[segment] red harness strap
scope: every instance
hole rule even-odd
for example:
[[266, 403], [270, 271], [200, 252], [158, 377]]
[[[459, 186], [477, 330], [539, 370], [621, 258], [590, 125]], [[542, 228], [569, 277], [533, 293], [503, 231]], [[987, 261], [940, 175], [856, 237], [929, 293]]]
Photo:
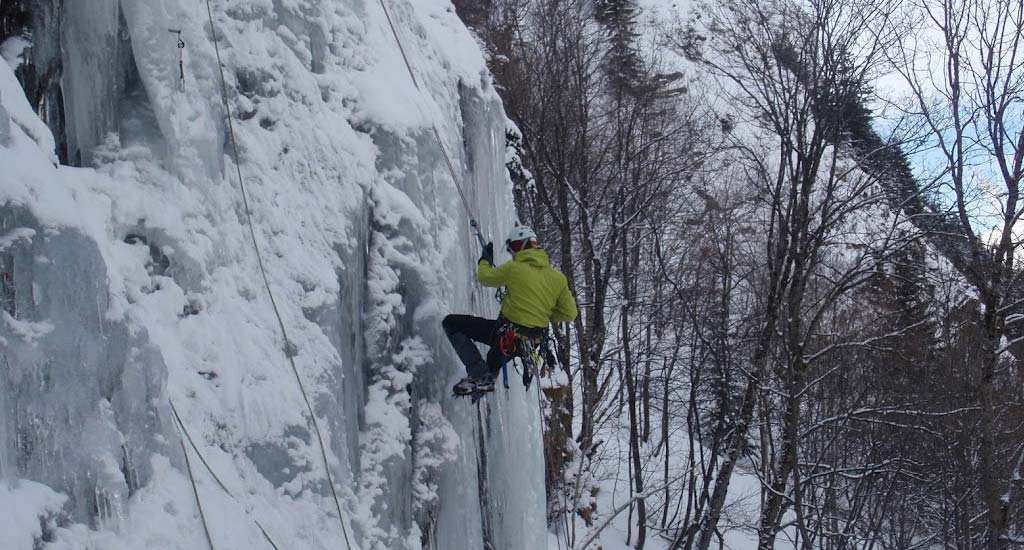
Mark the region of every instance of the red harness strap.
[[517, 338], [515, 329], [511, 324], [507, 323], [501, 327], [499, 334], [499, 349], [502, 355], [509, 358], [513, 357], [515, 355], [517, 346], [516, 340]]

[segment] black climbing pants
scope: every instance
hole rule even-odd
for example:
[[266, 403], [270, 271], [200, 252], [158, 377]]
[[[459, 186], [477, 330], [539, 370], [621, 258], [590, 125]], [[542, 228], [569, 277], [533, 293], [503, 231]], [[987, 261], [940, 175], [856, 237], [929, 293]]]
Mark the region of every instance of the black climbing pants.
[[[465, 366], [469, 377], [474, 378], [495, 378], [501, 369], [502, 355], [498, 344], [499, 330], [499, 321], [470, 315], [451, 314], [445, 317], [442, 322], [442, 326], [457, 354]], [[485, 362], [474, 342], [482, 343], [490, 346]]]

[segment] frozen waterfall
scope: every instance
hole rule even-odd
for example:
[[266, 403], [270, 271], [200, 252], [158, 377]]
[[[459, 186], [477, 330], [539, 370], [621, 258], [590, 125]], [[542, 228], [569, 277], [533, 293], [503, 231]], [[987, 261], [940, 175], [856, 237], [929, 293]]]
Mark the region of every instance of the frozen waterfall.
[[[214, 548], [306, 548], [344, 548], [344, 537], [310, 416], [288, 359], [291, 355], [322, 431], [326, 456], [354, 549], [537, 549], [546, 545], [544, 477], [536, 388], [527, 393], [517, 383], [486, 398], [479, 409], [450, 397], [450, 387], [463, 371], [440, 329], [440, 318], [451, 311], [497, 314], [491, 293], [475, 285], [476, 242], [431, 128], [436, 123], [474, 212], [490, 236], [504, 233], [515, 217], [504, 161], [507, 122], [479, 47], [446, 0], [386, 0], [423, 92], [415, 90], [379, 2], [359, 0], [213, 0], [211, 28], [205, 3], [192, 0], [38, 0], [19, 19], [26, 27], [0, 47], [0, 332], [0, 543], [2, 549], [207, 548], [196, 496], [204, 511]], [[239, 152], [237, 165], [229, 140], [213, 39], [217, 33]], [[259, 245], [271, 289], [293, 346], [287, 349], [260, 271], [252, 237]], [[236, 170], [241, 171], [253, 225], [251, 234]]]

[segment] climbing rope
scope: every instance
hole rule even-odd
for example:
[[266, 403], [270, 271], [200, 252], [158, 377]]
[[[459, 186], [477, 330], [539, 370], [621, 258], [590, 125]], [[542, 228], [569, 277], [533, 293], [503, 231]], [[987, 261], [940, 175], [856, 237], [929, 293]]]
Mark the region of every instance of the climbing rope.
[[237, 175], [250, 235], [257, 259], [263, 282], [279, 325], [285, 346], [285, 353], [295, 377], [310, 417], [319, 444], [321, 457], [327, 479], [336, 508], [347, 548], [352, 549], [341, 505], [334, 483], [326, 452], [325, 445], [318, 421], [297, 368], [294, 358], [297, 352], [289, 337], [281, 314], [272, 291], [255, 232], [243, 177], [241, 172], [238, 148], [228, 97], [228, 93], [222, 60], [219, 50], [219, 42], [212, 13], [211, 0], [205, 0], [213, 40], [220, 79], [222, 98], [228, 126], [230, 140], [233, 151]]
[[194, 496], [200, 516], [206, 539], [211, 550], [216, 550], [210, 533], [207, 520], [203, 509], [193, 471], [187, 450], [185, 446], [184, 439], [179, 436], [179, 441], [185, 460], [186, 466]]
[[493, 550], [493, 544], [491, 540], [493, 535], [490, 517], [488, 513], [490, 496], [487, 487], [487, 459], [486, 451], [488, 446], [484, 427], [483, 415], [481, 411], [481, 401], [476, 402], [476, 426], [472, 428], [476, 462], [481, 513], [481, 520], [482, 542], [484, 550]]
[[[207, 471], [224, 493], [241, 506], [241, 503], [219, 478], [205, 458], [194, 441], [176, 409], [172, 400], [168, 399], [172, 414], [177, 426], [184, 435], [189, 444]], [[276, 550], [280, 550], [264, 528], [255, 518], [250, 518], [261, 532], [270, 545]], [[249, 515], [249, 511], [245, 510], [246, 514]]]
[[[461, 199], [464, 208], [481, 247], [486, 247], [486, 242], [480, 230], [469, 203], [456, 174], [453, 164], [441, 138], [436, 122], [432, 122], [431, 127], [436, 141], [444, 159], [449, 173]], [[400, 37], [388, 10], [385, 0], [379, 1], [410, 77], [418, 92], [424, 93], [416, 77]], [[537, 379], [538, 408], [542, 430], [542, 450], [544, 448], [545, 472], [549, 463], [553, 463], [544, 440], [544, 436], [547, 432], [547, 422], [544, 414], [540, 380], [536, 362], [532, 356], [533, 352], [532, 344], [529, 348], [531, 366]], [[563, 534], [566, 538], [565, 543], [567, 548], [569, 544], [568, 522], [565, 516], [566, 506], [564, 500], [565, 495], [562, 494], [562, 508], [561, 514], [564, 522]], [[483, 431], [481, 420], [481, 415], [478, 401], [477, 406], [477, 421], [482, 437]], [[503, 294], [499, 288], [496, 294], [496, 299], [501, 302]], [[504, 370], [504, 384], [507, 389], [507, 370]], [[562, 546], [562, 538], [557, 538], [560, 549]], [[480, 460], [478, 456], [478, 471], [480, 466]]]
[[[541, 388], [543, 384], [532, 345], [528, 347], [530, 368], [534, 373], [534, 377], [537, 381], [537, 413], [541, 420], [541, 448], [544, 455], [544, 473], [546, 478], [549, 467], [553, 470], [555, 461], [548, 446], [547, 436], [548, 432], [548, 418], [544, 413], [544, 394]], [[557, 492], [560, 498], [556, 502], [563, 508], [557, 512], [563, 518], [562, 535], [565, 539], [565, 548], [569, 548], [568, 529], [564, 523], [566, 506], [565, 497], [560, 486], [554, 486], [553, 490]], [[559, 550], [562, 548], [562, 537], [555, 537]]]
[[[563, 533], [565, 537], [566, 548], [571, 548], [572, 544], [570, 538], [576, 538], [570, 528], [569, 515], [569, 506], [564, 486], [561, 486], [558, 493], [561, 510], [560, 514], [562, 521]], [[542, 363], [546, 362], [548, 366], [549, 377], [555, 368], [560, 365], [549, 347], [550, 343], [555, 342], [554, 338], [548, 333], [542, 343], [540, 352], [532, 357], [540, 357]], [[539, 399], [541, 391], [541, 382], [538, 378], [538, 385], [537, 390]], [[543, 425], [546, 434], [547, 426], [546, 419], [542, 419]], [[561, 483], [565, 483], [564, 472], [560, 472], [562, 478]], [[539, 376], [539, 368], [537, 373]]]
[[[532, 341], [524, 340], [525, 353], [522, 357], [524, 363], [524, 370], [530, 370], [536, 382], [536, 387], [538, 411], [541, 427], [542, 439], [541, 443], [545, 462], [545, 477], [549, 468], [554, 469], [554, 459], [551, 451], [546, 443], [546, 439], [548, 431], [547, 418], [544, 411], [544, 401], [542, 393], [542, 383], [537, 358], [539, 357]], [[568, 521], [566, 517], [567, 505], [563, 490], [559, 487], [555, 487], [558, 494], [557, 504], [563, 508], [558, 512], [563, 521], [563, 535], [565, 539], [565, 547], [570, 548]], [[555, 537], [560, 550], [562, 546], [562, 537]]]
[[[468, 200], [460, 184], [453, 164], [437, 128], [436, 121], [431, 124], [433, 134], [444, 159], [449, 173], [461, 199], [464, 209], [470, 219], [470, 223], [482, 248], [487, 245]], [[419, 84], [394, 23], [384, 0], [379, 0], [408, 72], [414, 85], [418, 92], [424, 93]]]
[[194, 442], [179, 415], [172, 400], [168, 399], [172, 414], [176, 424], [184, 435], [190, 445], [196, 453], [211, 476], [224, 492], [231, 494], [225, 485], [213, 471]]

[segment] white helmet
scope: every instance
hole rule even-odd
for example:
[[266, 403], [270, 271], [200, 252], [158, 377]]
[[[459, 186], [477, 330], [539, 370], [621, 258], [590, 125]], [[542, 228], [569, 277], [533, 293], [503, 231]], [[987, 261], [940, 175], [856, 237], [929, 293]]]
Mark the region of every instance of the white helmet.
[[512, 248], [511, 243], [523, 241], [531, 241], [535, 246], [537, 242], [537, 235], [530, 227], [521, 225], [513, 228], [508, 235], [506, 242], [506, 248], [512, 253], [516, 252]]

